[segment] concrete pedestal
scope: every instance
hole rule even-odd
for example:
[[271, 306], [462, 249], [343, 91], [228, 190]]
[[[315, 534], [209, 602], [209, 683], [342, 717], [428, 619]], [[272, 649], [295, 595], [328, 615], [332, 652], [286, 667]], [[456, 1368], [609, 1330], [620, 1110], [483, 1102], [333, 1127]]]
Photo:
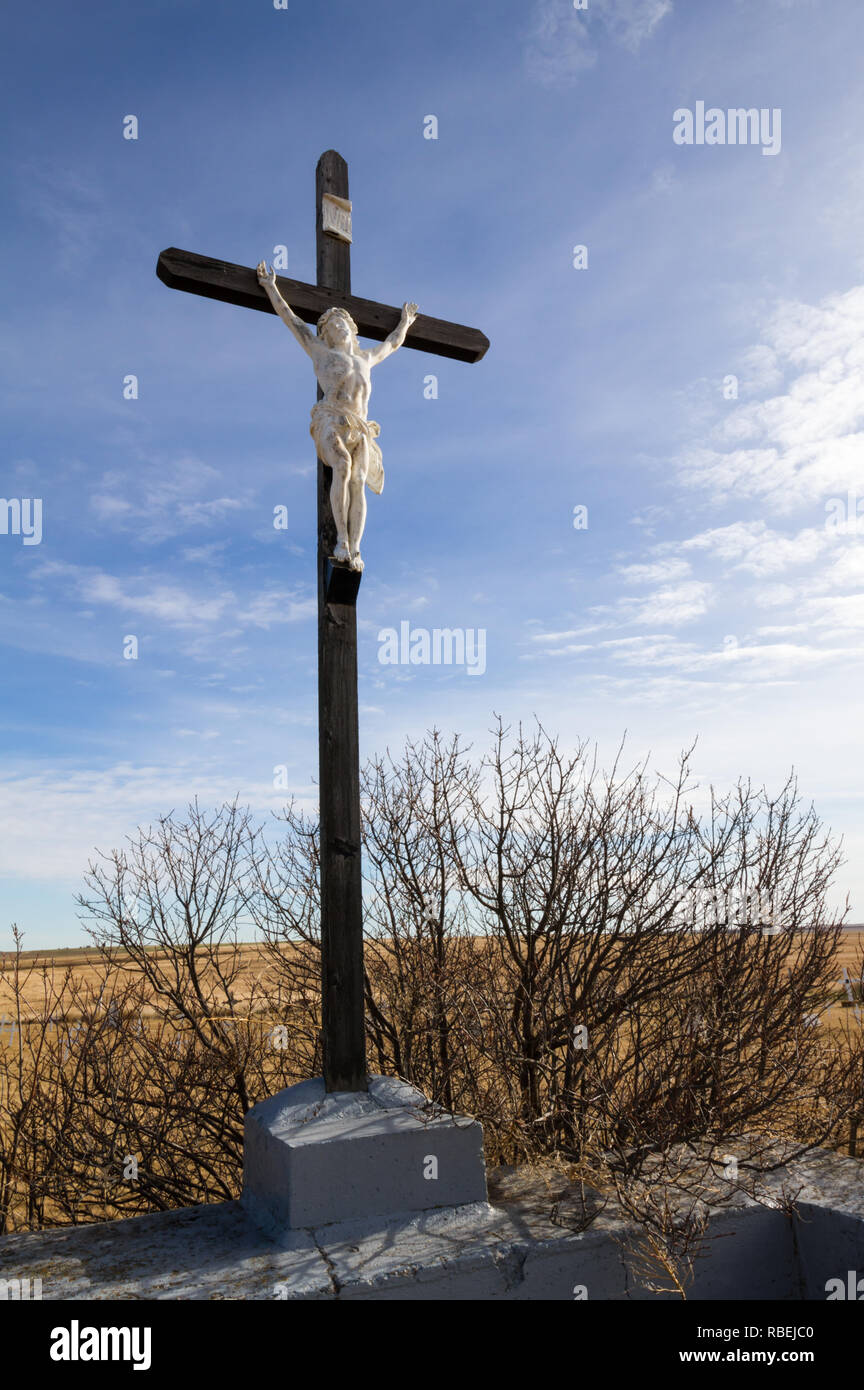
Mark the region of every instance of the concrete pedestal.
[[242, 1206], [259, 1227], [270, 1233], [304, 1230], [360, 1219], [393, 1218], [441, 1208], [450, 1209], [488, 1201], [481, 1126], [473, 1118], [448, 1115], [432, 1107], [421, 1094], [401, 1080], [370, 1076], [368, 1093], [326, 1093], [321, 1078], [297, 1084], [256, 1105], [246, 1114]]

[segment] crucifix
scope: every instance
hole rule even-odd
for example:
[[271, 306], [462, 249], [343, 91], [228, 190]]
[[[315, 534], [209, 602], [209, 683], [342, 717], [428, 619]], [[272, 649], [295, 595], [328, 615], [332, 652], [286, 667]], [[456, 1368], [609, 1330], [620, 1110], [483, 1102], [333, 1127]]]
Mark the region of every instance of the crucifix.
[[[281, 316], [311, 358], [318, 378], [318, 403], [313, 410], [311, 430], [318, 450], [318, 671], [323, 1073], [327, 1092], [366, 1091], [356, 603], [363, 566], [359, 548], [365, 517], [365, 484], [380, 493], [384, 478], [376, 425], [366, 419], [371, 367], [401, 345], [467, 362], [480, 361], [490, 344], [480, 331], [418, 314], [415, 304], [406, 303], [402, 310], [353, 296], [350, 278], [351, 214], [347, 165], [332, 149], [321, 156], [316, 170], [316, 285], [277, 276], [262, 262], [256, 270], [172, 248], [159, 254], [156, 274], [169, 287]], [[358, 345], [359, 335], [381, 342], [382, 347], [363, 351]], [[317, 335], [304, 326], [317, 323]]]

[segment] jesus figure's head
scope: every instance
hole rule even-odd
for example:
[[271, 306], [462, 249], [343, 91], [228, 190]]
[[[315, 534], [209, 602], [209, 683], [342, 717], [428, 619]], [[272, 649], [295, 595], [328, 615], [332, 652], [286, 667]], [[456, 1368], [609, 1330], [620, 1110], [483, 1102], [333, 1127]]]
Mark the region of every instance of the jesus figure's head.
[[317, 333], [329, 347], [346, 351], [357, 351], [359, 346], [357, 325], [347, 311], [337, 306], [332, 306], [320, 317], [317, 324]]

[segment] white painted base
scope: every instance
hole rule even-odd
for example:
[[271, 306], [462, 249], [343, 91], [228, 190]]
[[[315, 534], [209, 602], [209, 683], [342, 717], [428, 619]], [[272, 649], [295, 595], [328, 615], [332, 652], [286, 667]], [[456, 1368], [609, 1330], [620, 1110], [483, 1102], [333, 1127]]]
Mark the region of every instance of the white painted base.
[[401, 1080], [370, 1076], [368, 1093], [326, 1093], [322, 1078], [299, 1083], [256, 1105], [246, 1114], [242, 1205], [259, 1227], [270, 1232], [310, 1229], [358, 1219], [391, 1218], [432, 1209], [460, 1207], [487, 1201], [481, 1125], [475, 1119], [449, 1115], [430, 1106], [423, 1095]]

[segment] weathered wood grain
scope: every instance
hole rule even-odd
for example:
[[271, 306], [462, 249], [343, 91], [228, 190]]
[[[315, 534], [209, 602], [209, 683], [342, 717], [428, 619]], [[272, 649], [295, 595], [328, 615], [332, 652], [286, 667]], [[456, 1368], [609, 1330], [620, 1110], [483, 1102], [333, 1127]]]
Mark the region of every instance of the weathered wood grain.
[[[159, 253], [156, 275], [169, 287], [268, 313], [274, 313], [268, 297], [258, 283], [255, 269], [203, 256], [176, 248], [169, 248]], [[325, 288], [279, 275], [277, 281], [281, 294], [299, 317], [308, 323], [314, 323], [331, 304], [346, 308], [357, 324], [361, 336], [381, 341], [398, 325], [401, 309], [358, 297], [336, 284]], [[406, 339], [405, 347], [468, 362], [480, 361], [489, 347], [489, 340], [478, 330], [419, 314]], [[349, 246], [322, 232], [321, 235], [335, 246]]]

